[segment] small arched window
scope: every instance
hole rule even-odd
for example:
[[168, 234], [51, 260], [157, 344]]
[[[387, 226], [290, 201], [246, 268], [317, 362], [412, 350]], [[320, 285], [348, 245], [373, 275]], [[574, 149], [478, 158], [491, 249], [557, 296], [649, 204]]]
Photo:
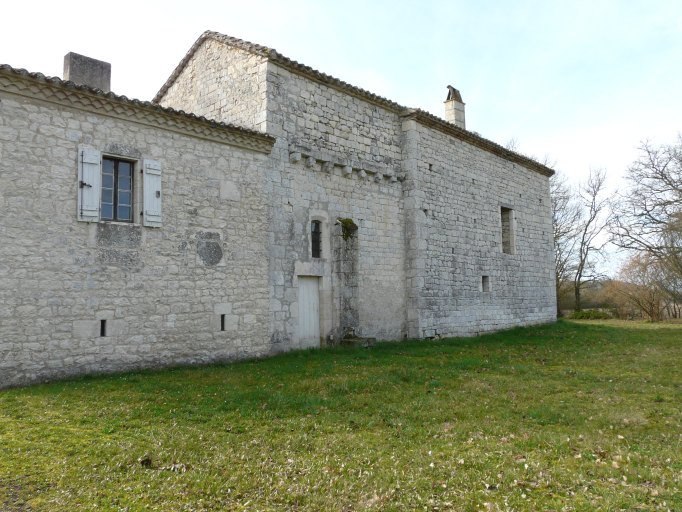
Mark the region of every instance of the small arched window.
[[321, 221], [317, 220], [313, 220], [311, 223], [311, 254], [313, 258], [321, 258]]

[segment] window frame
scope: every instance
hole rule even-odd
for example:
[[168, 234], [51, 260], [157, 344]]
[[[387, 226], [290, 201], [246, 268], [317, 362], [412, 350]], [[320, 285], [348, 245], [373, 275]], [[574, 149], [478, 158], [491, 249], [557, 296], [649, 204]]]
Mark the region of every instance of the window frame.
[[[103, 154], [101, 160], [100, 203], [100, 213], [99, 218], [100, 222], [117, 222], [131, 224], [135, 224], [135, 215], [136, 195], [135, 177], [137, 165], [137, 161], [132, 159]], [[130, 189], [123, 192], [128, 192], [129, 196], [129, 204], [119, 204], [119, 198], [121, 190], [120, 185], [120, 173], [119, 164], [130, 164]], [[119, 216], [119, 207], [128, 207], [130, 211], [129, 218], [125, 219]], [[105, 189], [112, 190], [112, 203], [104, 203], [104, 193]], [[112, 218], [104, 217], [104, 204], [111, 205], [112, 211]], [[105, 187], [105, 175], [113, 175], [113, 188]], [[106, 161], [113, 162], [113, 173], [105, 172]]]
[[[516, 253], [515, 226], [515, 218], [514, 209], [507, 205], [502, 204], [499, 209], [501, 245], [501, 253], [512, 255]], [[509, 232], [506, 238], [505, 236], [505, 231]]]
[[313, 219], [310, 223], [310, 233], [311, 241], [310, 245], [311, 249], [311, 258], [318, 259], [322, 258], [322, 221], [317, 219]]

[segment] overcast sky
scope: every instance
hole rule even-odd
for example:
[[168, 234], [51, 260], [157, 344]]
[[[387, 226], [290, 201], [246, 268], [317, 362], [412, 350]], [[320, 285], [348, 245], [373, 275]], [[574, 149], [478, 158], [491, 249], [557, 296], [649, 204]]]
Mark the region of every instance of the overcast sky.
[[274, 48], [286, 56], [409, 107], [419, 107], [442, 117], [448, 83], [459, 89], [466, 104], [467, 128], [503, 145], [515, 138], [519, 151], [556, 162], [556, 168], [576, 180], [584, 177], [590, 168], [606, 168], [615, 187], [624, 169], [636, 156], [638, 143], [646, 138], [658, 143], [674, 142], [682, 127], [682, 0], [559, 1], [545, 0], [494, 1], [474, 0], [308, 1], [301, 0], [215, 1], [127, 1], [102, 2], [90, 1], [6, 1], [2, 7], [3, 27], [0, 33], [0, 62], [61, 78], [64, 55], [70, 50], [112, 63], [112, 91], [143, 100], [151, 99], [198, 36], [207, 28]]

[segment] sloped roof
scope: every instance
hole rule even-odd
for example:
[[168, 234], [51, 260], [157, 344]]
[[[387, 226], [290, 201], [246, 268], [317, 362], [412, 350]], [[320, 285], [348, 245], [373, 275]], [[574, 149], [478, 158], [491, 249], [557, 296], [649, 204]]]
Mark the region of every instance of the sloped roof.
[[239, 126], [215, 121], [190, 113], [161, 106], [152, 102], [139, 100], [68, 81], [4, 64], [0, 64], [0, 90], [4, 90], [25, 96], [35, 97], [52, 102], [98, 112], [106, 115], [140, 121], [160, 127], [218, 141], [264, 152], [269, 152], [276, 139], [272, 136]]
[[550, 177], [555, 173], [552, 169], [530, 158], [510, 150], [471, 131], [466, 130], [446, 121], [439, 117], [420, 109], [407, 109], [402, 113], [402, 117], [410, 119], [414, 119], [421, 124], [437, 130], [466, 142], [472, 145], [501, 157], [505, 159], [521, 165], [540, 174]]
[[340, 89], [347, 93], [363, 98], [393, 111], [398, 112], [405, 108], [397, 103], [331, 76], [288, 58], [271, 48], [249, 42], [213, 31], [205, 31], [192, 46], [151, 102], [158, 102], [172, 85], [196, 52], [206, 39], [211, 39], [265, 58], [289, 70], [306, 76], [321, 83]]
[[461, 128], [421, 109], [408, 108], [388, 99], [361, 88], [355, 86], [286, 57], [274, 49], [213, 31], [205, 31], [196, 41], [152, 100], [155, 103], [159, 102], [170, 88], [197, 51], [206, 40], [211, 39], [262, 57], [290, 71], [387, 109], [402, 116], [411, 118], [422, 124], [464, 141], [513, 162], [518, 163], [529, 169], [546, 176], [554, 175], [554, 170], [524, 155], [512, 151], [475, 133]]

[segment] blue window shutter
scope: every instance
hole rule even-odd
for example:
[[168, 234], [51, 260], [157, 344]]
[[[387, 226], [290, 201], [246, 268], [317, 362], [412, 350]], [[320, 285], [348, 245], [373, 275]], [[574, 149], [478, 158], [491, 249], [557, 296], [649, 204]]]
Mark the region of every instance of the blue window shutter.
[[162, 227], [162, 176], [160, 161], [145, 159], [143, 163], [143, 225], [150, 227]]
[[78, 180], [77, 189], [78, 221], [95, 222], [99, 221], [100, 215], [101, 171], [101, 152], [89, 147], [84, 146], [80, 146], [78, 153]]

